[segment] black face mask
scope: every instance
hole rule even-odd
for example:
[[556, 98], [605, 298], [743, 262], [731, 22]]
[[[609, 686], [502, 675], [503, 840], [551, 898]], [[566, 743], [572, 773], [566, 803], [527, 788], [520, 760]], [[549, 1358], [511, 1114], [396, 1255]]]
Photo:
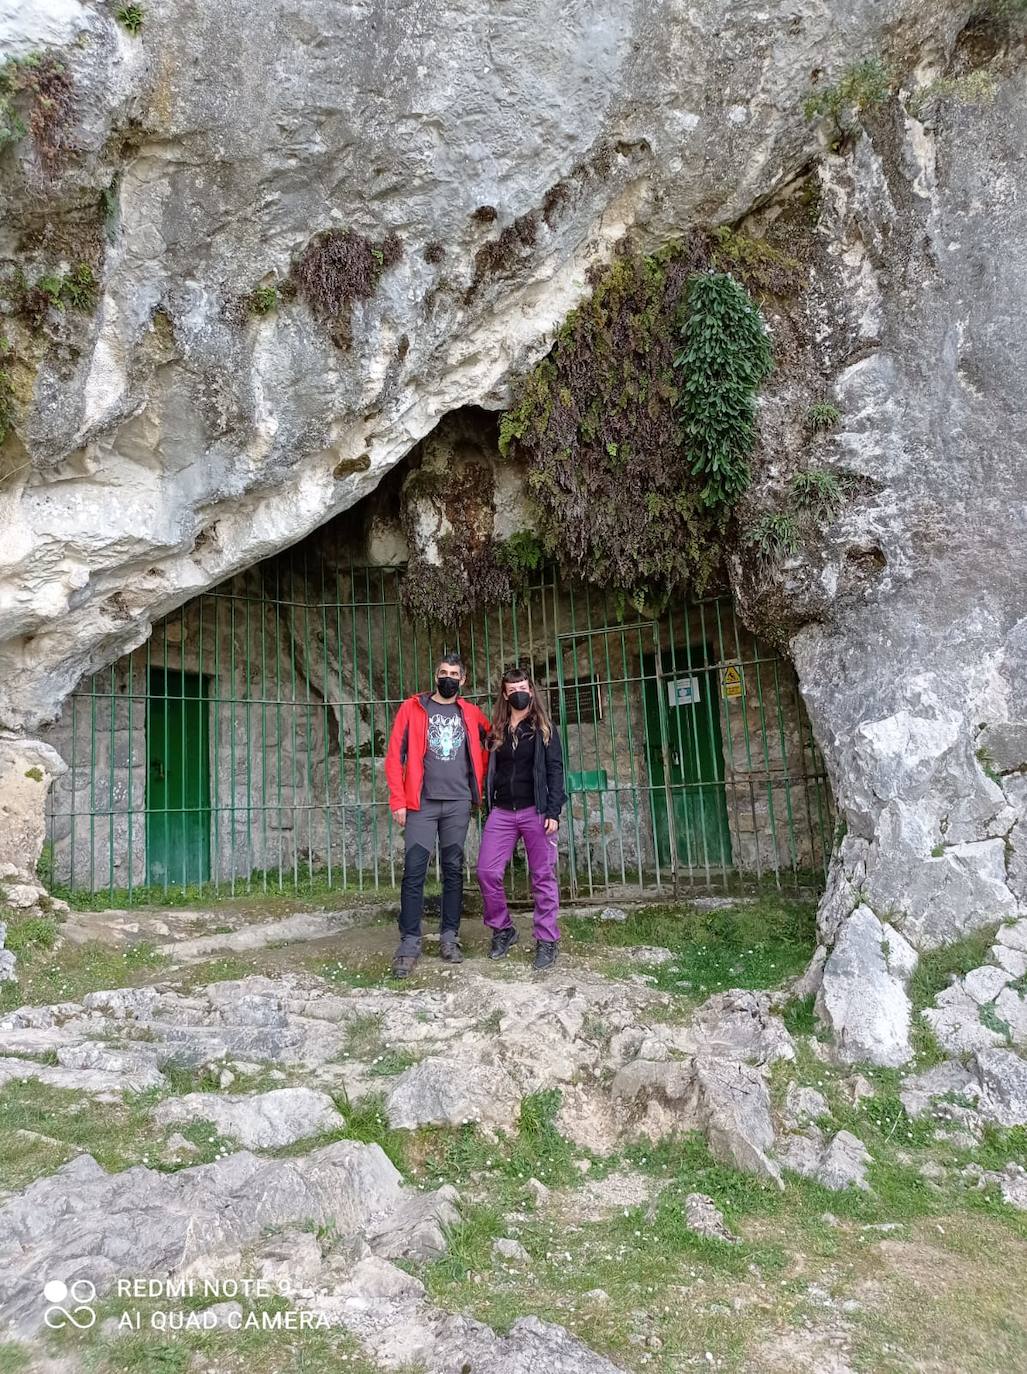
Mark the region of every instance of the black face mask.
[[526, 708], [530, 705], [531, 699], [531, 693], [525, 689], [508, 693], [507, 699], [511, 707], [516, 710], [521, 710]]
[[447, 676], [438, 676], [436, 686], [439, 695], [446, 699], [450, 699], [454, 697], [458, 694], [460, 686], [459, 679]]

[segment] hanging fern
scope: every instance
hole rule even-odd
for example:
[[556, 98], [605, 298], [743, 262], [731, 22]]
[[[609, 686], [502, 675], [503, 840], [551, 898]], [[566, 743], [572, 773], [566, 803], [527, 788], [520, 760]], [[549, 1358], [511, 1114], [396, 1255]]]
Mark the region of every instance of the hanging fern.
[[685, 584], [700, 593], [719, 568], [731, 507], [748, 482], [748, 458], [754, 442], [754, 392], [770, 367], [770, 344], [756, 306], [735, 277], [704, 272], [722, 239], [699, 234], [650, 257], [626, 255], [598, 277], [591, 297], [567, 318], [549, 355], [527, 375], [499, 430], [501, 451], [525, 463], [537, 530], [547, 552], [578, 578], [625, 595], [634, 604], [656, 605]]
[[681, 333], [682, 347], [674, 361], [682, 376], [679, 412], [682, 435], [693, 475], [703, 480], [700, 498], [704, 507], [731, 508], [746, 490], [752, 478], [748, 460], [755, 442], [755, 398], [758, 387], [772, 369], [771, 345], [759, 313], [742, 286], [730, 274], [712, 273], [694, 276], [689, 283]]

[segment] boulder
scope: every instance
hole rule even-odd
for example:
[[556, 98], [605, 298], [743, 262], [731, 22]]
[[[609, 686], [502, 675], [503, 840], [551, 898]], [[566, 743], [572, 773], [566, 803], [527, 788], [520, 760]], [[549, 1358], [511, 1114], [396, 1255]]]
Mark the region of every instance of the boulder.
[[905, 987], [917, 963], [917, 953], [894, 927], [882, 923], [868, 906], [858, 906], [843, 923], [824, 967], [821, 987], [817, 997], [816, 1010], [835, 1035], [840, 1056], [851, 1062], [865, 1060], [892, 1067], [904, 1064], [911, 1057], [910, 1032], [910, 1006]]
[[210, 1121], [220, 1134], [253, 1149], [276, 1149], [304, 1138], [327, 1132], [341, 1132], [345, 1122], [327, 1093], [302, 1087], [276, 1089], [253, 1095], [225, 1095], [214, 1093], [196, 1092], [163, 1101], [155, 1108], [153, 1115], [157, 1124], [166, 1125], [199, 1120]]
[[829, 1105], [824, 1095], [815, 1089], [792, 1081], [788, 1086], [785, 1100], [784, 1123], [790, 1130], [802, 1125], [814, 1122], [820, 1117], [829, 1115]]
[[684, 1213], [685, 1223], [689, 1230], [704, 1238], [717, 1240], [732, 1244], [738, 1243], [738, 1238], [729, 1229], [720, 1210], [709, 1196], [694, 1192], [687, 1195], [684, 1204]]
[[696, 1108], [700, 1124], [715, 1158], [736, 1168], [761, 1175], [781, 1185], [780, 1169], [770, 1155], [774, 1141], [769, 1090], [765, 1075], [754, 1065], [711, 1058], [699, 1057], [694, 1065], [697, 1094]]
[[899, 1095], [906, 1112], [912, 1117], [917, 1118], [925, 1114], [940, 1098], [954, 1096], [976, 1099], [981, 1091], [977, 1078], [959, 1061], [947, 1060], [918, 1074], [907, 1076], [902, 1082]]
[[327, 1092], [319, 1092], [310, 1088], [273, 1088], [268, 1092], [226, 1096], [217, 1092], [189, 1092], [180, 1098], [168, 1098], [154, 1108], [154, 1119], [160, 1125], [178, 1124], [182, 1121], [209, 1121], [220, 1135], [224, 1135], [250, 1150], [276, 1150], [312, 1135], [341, 1131], [345, 1123]]
[[1006, 1127], [1027, 1125], [1027, 1061], [1011, 1050], [992, 1048], [977, 1051], [973, 1063], [980, 1085], [980, 1112], [988, 1119]]
[[1005, 1037], [992, 1026], [985, 1025], [980, 1018], [981, 1006], [958, 981], [938, 995], [935, 1007], [925, 1009], [921, 1014], [943, 1050], [950, 1054], [962, 1054], [1005, 1044]]
[[493, 1125], [510, 1125], [516, 1118], [521, 1095], [510, 1077], [502, 1067], [430, 1056], [398, 1075], [385, 1097], [385, 1112], [392, 1127], [413, 1128], [426, 1124], [459, 1125], [471, 1122]]
[[725, 1056], [757, 1064], [769, 1065], [779, 1060], [795, 1059], [794, 1043], [781, 1018], [772, 1011], [772, 997], [769, 993], [735, 989], [713, 995], [704, 1002], [695, 1015], [690, 1030], [697, 1052], [711, 1056]]
[[778, 1148], [781, 1161], [787, 1168], [804, 1177], [812, 1179], [833, 1190], [842, 1190], [850, 1186], [867, 1190], [866, 1168], [871, 1159], [862, 1141], [844, 1129], [829, 1137], [817, 1127], [811, 1127], [800, 1133], [787, 1137]]

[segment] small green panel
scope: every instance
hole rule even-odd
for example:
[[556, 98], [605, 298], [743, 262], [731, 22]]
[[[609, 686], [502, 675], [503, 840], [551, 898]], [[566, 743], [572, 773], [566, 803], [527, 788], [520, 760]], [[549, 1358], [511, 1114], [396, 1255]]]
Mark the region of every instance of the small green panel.
[[608, 787], [608, 775], [605, 769], [574, 772], [566, 774], [565, 783], [568, 793], [587, 791], [606, 791]]
[[153, 885], [184, 885], [205, 882], [210, 876], [210, 789], [208, 685], [205, 676], [173, 670], [154, 669], [150, 671], [147, 707], [147, 881]]

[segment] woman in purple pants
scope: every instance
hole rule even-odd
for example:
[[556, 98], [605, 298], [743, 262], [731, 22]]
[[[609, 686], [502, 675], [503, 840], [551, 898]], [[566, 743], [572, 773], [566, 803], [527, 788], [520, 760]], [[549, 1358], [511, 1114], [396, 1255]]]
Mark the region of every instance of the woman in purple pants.
[[558, 924], [559, 892], [556, 870], [559, 818], [565, 799], [562, 752], [559, 737], [531, 678], [521, 666], [506, 668], [493, 710], [484, 794], [489, 810], [482, 837], [476, 871], [483, 898], [485, 923], [492, 931], [490, 958], [503, 958], [519, 938], [509, 912], [504, 886], [505, 873], [519, 838], [524, 840], [534, 898], [533, 929], [537, 947], [532, 968], [543, 971], [555, 963], [560, 935]]

